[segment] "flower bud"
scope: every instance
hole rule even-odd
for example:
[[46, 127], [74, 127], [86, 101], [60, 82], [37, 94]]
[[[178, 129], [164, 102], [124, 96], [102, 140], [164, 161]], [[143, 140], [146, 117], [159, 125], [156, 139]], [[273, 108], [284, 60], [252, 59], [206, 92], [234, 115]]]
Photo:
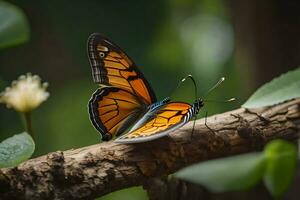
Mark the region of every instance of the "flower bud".
[[44, 101], [49, 97], [49, 93], [46, 90], [48, 83], [41, 83], [41, 80], [39, 76], [36, 75], [32, 76], [29, 72], [26, 76], [24, 75], [20, 76], [18, 80], [12, 82], [12, 83], [11, 87], [7, 87], [0, 95], [0, 102], [5, 104], [9, 107], [13, 108], [18, 111], [21, 112], [26, 113], [24, 112], [29, 112], [36, 108]]

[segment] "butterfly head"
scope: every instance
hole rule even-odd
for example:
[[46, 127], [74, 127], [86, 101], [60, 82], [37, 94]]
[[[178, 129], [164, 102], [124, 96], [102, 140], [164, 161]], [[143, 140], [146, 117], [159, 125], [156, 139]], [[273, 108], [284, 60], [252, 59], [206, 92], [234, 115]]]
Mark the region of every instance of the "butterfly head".
[[194, 106], [195, 107], [197, 111], [199, 111], [201, 107], [202, 108], [204, 105], [204, 101], [200, 98], [196, 100], [195, 99]]
[[170, 102], [171, 99], [169, 98], [171, 97], [167, 97], [165, 98], [161, 101], [165, 104], [169, 102]]

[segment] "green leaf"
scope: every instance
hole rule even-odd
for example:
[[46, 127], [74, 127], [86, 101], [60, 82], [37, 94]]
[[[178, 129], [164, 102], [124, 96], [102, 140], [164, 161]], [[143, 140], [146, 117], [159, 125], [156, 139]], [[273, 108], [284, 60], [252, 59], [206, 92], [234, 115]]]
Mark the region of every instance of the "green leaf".
[[0, 1], [0, 48], [3, 48], [23, 43], [29, 40], [29, 28], [27, 20], [22, 10], [11, 4], [3, 1]]
[[297, 158], [297, 149], [294, 145], [282, 140], [276, 140], [269, 143], [266, 147], [264, 151], [266, 159], [266, 169], [264, 177], [264, 181], [266, 186], [272, 195], [276, 198], [281, 197], [287, 189], [291, 182], [294, 176], [296, 168]]
[[267, 83], [258, 89], [242, 106], [243, 107], [249, 108], [253, 108], [272, 105], [288, 100], [295, 98], [300, 97], [300, 68], [297, 69], [293, 71], [291, 71], [280, 76], [272, 80], [271, 82]]
[[179, 171], [175, 175], [175, 177], [204, 186], [213, 192], [221, 192], [237, 190], [246, 189], [256, 184], [262, 178], [264, 171], [265, 166], [264, 157], [263, 153], [250, 153], [248, 154], [240, 155], [231, 157], [208, 161], [190, 166]]
[[19, 134], [11, 137], [5, 140], [0, 143], [0, 168], [7, 167], [13, 167], [30, 158], [34, 151], [35, 147], [34, 141], [28, 133], [24, 132], [24, 133]]
[[97, 199], [98, 200], [148, 200], [147, 192], [141, 187], [130, 187], [132, 188], [127, 188], [122, 190], [116, 191], [104, 196]]

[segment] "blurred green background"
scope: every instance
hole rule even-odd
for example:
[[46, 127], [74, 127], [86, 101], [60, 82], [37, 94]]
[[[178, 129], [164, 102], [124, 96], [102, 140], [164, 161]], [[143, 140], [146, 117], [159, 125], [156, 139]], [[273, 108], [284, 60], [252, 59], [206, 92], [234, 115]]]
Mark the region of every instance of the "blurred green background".
[[[100, 142], [100, 136], [89, 122], [87, 110], [87, 103], [96, 86], [93, 82], [86, 52], [86, 42], [89, 35], [94, 32], [102, 33], [123, 48], [134, 60], [151, 84], [159, 100], [170, 95], [180, 79], [188, 74], [192, 74], [197, 81], [199, 95], [203, 94], [222, 76], [226, 77], [224, 84], [211, 94], [207, 99], [225, 100], [231, 97], [237, 97], [238, 101], [231, 103], [206, 103], [204, 110], [210, 115], [239, 107], [258, 86], [280, 74], [298, 66], [300, 62], [300, 45], [299, 32], [300, 18], [298, 12], [300, 5], [295, 1], [248, 1], [242, 2], [233, 0], [229, 1], [213, 0], [160, 0], [145, 1], [133, 0], [123, 1], [79, 0], [73, 1], [45, 0], [35, 1], [31, 0], [23, 1], [8, 1], [22, 9], [28, 19], [30, 30], [30, 40], [25, 44], [11, 48], [0, 50], [0, 89], [2, 90], [20, 75], [29, 72], [40, 75], [43, 81], [49, 82], [50, 98], [33, 112], [33, 127], [35, 135], [36, 147], [35, 157], [51, 151], [62, 150], [80, 147]], [[0, 141], [23, 130], [22, 121], [17, 112], [0, 105]], [[186, 98], [192, 96], [193, 87], [188, 90], [182, 90], [181, 97]]]

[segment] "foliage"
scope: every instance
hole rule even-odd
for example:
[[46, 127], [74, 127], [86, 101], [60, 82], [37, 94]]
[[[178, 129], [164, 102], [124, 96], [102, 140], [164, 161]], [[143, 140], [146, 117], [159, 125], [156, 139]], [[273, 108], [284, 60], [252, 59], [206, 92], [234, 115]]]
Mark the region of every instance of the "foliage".
[[[15, 6], [9, 3], [0, 0], [0, 49], [5, 48], [16, 45], [21, 44], [29, 40], [29, 26], [26, 18], [22, 10]], [[13, 167], [30, 158], [33, 153], [35, 149], [35, 144], [31, 136], [25, 132], [15, 135], [6, 139], [0, 143], [0, 168], [7, 167]], [[2, 101], [5, 100], [5, 104], [7, 99], [5, 95], [9, 90], [7, 87], [6, 93], [2, 92], [1, 94], [1, 103], [3, 103]], [[21, 101], [25, 99], [19, 96], [16, 99]], [[24, 93], [24, 88], [16, 94]]]
[[[187, 168], [180, 170], [176, 175], [176, 177], [206, 186], [210, 190], [214, 192], [221, 192], [231, 190], [237, 190], [246, 189], [254, 185], [261, 178], [265, 164], [265, 160], [262, 154], [258, 153], [249, 153], [251, 154], [242, 155], [220, 159], [204, 162], [200, 164], [196, 164]], [[232, 171], [235, 173], [230, 173]]]
[[285, 191], [287, 187], [293, 178], [296, 169], [297, 153], [296, 147], [294, 145], [290, 145], [286, 142], [277, 140], [271, 143], [267, 147], [264, 152], [267, 162], [264, 177], [264, 182], [269, 191], [273, 194], [274, 197], [279, 198]]
[[117, 191], [109, 194], [97, 199], [98, 200], [121, 200], [119, 199], [126, 200], [146, 200], [148, 199], [147, 194], [143, 188], [141, 187], [133, 187], [129, 188]]
[[6, 2], [0, 1], [0, 49], [3, 48], [7, 47], [12, 46], [26, 42], [29, 38], [29, 26], [26, 18], [22, 10], [11, 4]]
[[249, 108], [253, 108], [272, 105], [288, 100], [295, 98], [300, 97], [300, 68], [297, 69], [293, 71], [291, 71], [276, 78], [271, 81], [272, 82], [267, 83], [258, 89], [243, 105], [243, 107]]
[[264, 180], [265, 184], [270, 192], [274, 197], [281, 197], [287, 189], [295, 172], [297, 157], [297, 151], [294, 145], [281, 140], [276, 140], [269, 143], [265, 148], [264, 152], [258, 153], [252, 153], [226, 158], [219, 159], [196, 164], [183, 169], [179, 171], [175, 174], [175, 177], [205, 186], [210, 190], [214, 192], [223, 192], [243, 189], [247, 189], [262, 180]]
[[25, 132], [23, 132], [23, 133], [15, 135], [5, 140], [0, 143], [0, 168], [7, 167], [12, 167], [16, 166], [20, 163], [30, 158], [34, 151], [35, 147], [34, 141], [33, 140], [29, 134]]

